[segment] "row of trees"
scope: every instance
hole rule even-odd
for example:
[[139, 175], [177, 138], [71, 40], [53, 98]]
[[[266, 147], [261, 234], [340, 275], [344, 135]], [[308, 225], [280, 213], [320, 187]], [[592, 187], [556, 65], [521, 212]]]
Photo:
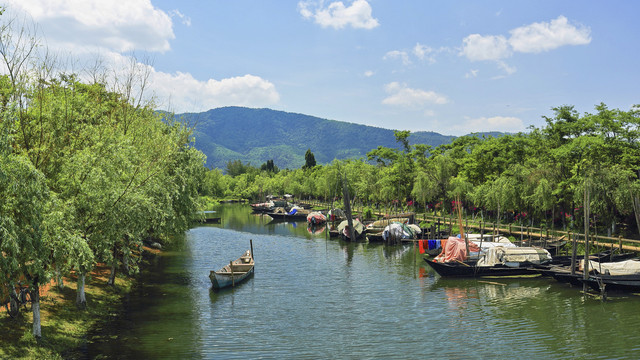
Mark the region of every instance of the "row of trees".
[[459, 198], [469, 211], [489, 211], [499, 219], [505, 217], [550, 225], [553, 219], [559, 226], [574, 227], [573, 219], [581, 215], [584, 191], [587, 187], [591, 195], [591, 213], [595, 214], [592, 221], [607, 229], [609, 233], [616, 231], [616, 225], [622, 222], [633, 223], [640, 213], [640, 182], [638, 174], [640, 170], [640, 108], [636, 106], [629, 111], [613, 110], [600, 103], [593, 113], [579, 114], [572, 105], [554, 108], [554, 117], [545, 117], [546, 126], [539, 128], [531, 127], [528, 132], [492, 137], [467, 136], [456, 138], [452, 143], [433, 148], [420, 144], [412, 145], [408, 143], [409, 131], [395, 131], [398, 148], [379, 147], [367, 153], [367, 159], [353, 160], [335, 160], [330, 164], [276, 172], [268, 172], [249, 166], [241, 173], [230, 176], [217, 169], [208, 172], [200, 190], [204, 194], [215, 196], [234, 196], [257, 200], [267, 194], [290, 193], [302, 198], [330, 199], [341, 194], [341, 174], [345, 174], [349, 180], [349, 192], [365, 203], [416, 202], [424, 209], [438, 207], [450, 212], [452, 201]]
[[152, 238], [161, 241], [186, 230], [197, 207], [198, 198], [197, 187], [205, 172], [203, 155], [190, 146], [191, 129], [173, 121], [173, 115], [156, 113], [153, 101], [143, 99], [148, 70], [133, 58], [127, 71], [117, 72], [96, 66], [78, 75], [57, 70], [62, 66], [41, 47], [36, 36], [24, 26], [15, 26], [15, 19], [4, 19], [0, 31], [0, 58], [4, 73], [0, 78], [0, 195], [3, 200], [0, 204], [0, 295], [4, 301], [8, 292], [14, 292], [18, 281], [27, 282], [33, 297], [33, 335], [41, 337], [39, 289], [53, 278], [62, 286], [62, 278], [73, 273], [78, 278], [77, 305], [86, 306], [84, 279], [99, 262], [111, 265], [109, 282], [113, 284], [117, 270], [136, 273], [143, 239]]

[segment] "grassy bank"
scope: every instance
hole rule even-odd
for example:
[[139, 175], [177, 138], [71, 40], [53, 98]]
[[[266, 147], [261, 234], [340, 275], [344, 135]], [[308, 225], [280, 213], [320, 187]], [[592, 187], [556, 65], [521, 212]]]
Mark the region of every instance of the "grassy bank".
[[44, 287], [41, 292], [41, 305], [42, 337], [38, 342], [32, 335], [33, 321], [30, 304], [26, 309], [22, 307], [19, 315], [15, 318], [11, 318], [3, 307], [0, 313], [0, 359], [72, 359], [82, 357], [81, 347], [87, 342], [86, 337], [90, 330], [98, 328], [117, 315], [122, 306], [121, 299], [130, 290], [135, 280], [129, 277], [117, 277], [115, 286], [106, 285], [110, 270], [105, 266], [98, 266], [86, 281], [85, 288], [88, 307], [84, 310], [79, 310], [75, 304], [76, 297], [77, 279], [73, 276], [65, 279], [65, 287], [61, 290], [51, 284]]

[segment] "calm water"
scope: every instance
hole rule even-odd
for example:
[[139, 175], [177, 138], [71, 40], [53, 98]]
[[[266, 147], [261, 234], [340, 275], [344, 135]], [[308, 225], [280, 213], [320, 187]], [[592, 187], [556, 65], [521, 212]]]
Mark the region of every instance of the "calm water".
[[[640, 296], [617, 297], [604, 302], [591, 298], [585, 299], [578, 290], [549, 279], [502, 279], [472, 280], [439, 278], [421, 260], [412, 247], [388, 247], [370, 244], [354, 244], [325, 239], [325, 233], [312, 234], [303, 223], [270, 223], [263, 217], [251, 215], [247, 205], [226, 205], [217, 209], [224, 222], [219, 225], [196, 227], [187, 232], [183, 247], [158, 258], [154, 267], [143, 274], [142, 283], [126, 302], [126, 311], [110, 327], [91, 337], [86, 353], [88, 358], [159, 359], [252, 359], [260, 358], [325, 359], [412, 359], [437, 357], [449, 359], [490, 358], [540, 359], [561, 358], [639, 358]], [[249, 239], [253, 239], [256, 264], [255, 276], [237, 288], [217, 293], [212, 291], [208, 275], [210, 270], [220, 268], [249, 248]]]

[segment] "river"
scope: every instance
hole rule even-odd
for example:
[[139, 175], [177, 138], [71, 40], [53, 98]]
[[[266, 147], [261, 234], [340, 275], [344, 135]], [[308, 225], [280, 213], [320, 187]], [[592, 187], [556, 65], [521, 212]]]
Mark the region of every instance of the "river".
[[[247, 205], [223, 205], [216, 209], [222, 224], [196, 227], [187, 232], [181, 246], [166, 252], [140, 275], [140, 283], [126, 300], [124, 310], [110, 325], [90, 336], [85, 353], [88, 358], [133, 359], [414, 359], [435, 357], [449, 359], [524, 359], [581, 358], [600, 359], [637, 358], [639, 349], [640, 296], [612, 296], [606, 301], [583, 296], [579, 290], [547, 278], [507, 279], [444, 279], [433, 273], [412, 246], [387, 247], [379, 244], [351, 243], [326, 239], [324, 232], [314, 234], [308, 231], [305, 223], [269, 223], [268, 218], [252, 215]], [[218, 269], [248, 250], [250, 238], [253, 242], [256, 264], [253, 278], [231, 290], [213, 293], [208, 275], [210, 270]]]

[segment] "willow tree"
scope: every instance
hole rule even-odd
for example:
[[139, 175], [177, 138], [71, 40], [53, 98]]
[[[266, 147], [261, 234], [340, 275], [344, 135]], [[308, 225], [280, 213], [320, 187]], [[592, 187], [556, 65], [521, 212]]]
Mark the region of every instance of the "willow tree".
[[[0, 196], [2, 200], [0, 207], [0, 274], [3, 280], [1, 284], [17, 298], [15, 291], [17, 281], [22, 278], [26, 281], [24, 285], [29, 287], [32, 298], [33, 328], [33, 335], [37, 338], [41, 337], [40, 304], [40, 286], [48, 282], [48, 271], [52, 263], [51, 246], [45, 230], [45, 224], [48, 213], [50, 195], [44, 175], [36, 169], [25, 156], [13, 153], [7, 143], [7, 138], [3, 135], [0, 153]], [[17, 304], [12, 301], [10, 311], [15, 312]]]

